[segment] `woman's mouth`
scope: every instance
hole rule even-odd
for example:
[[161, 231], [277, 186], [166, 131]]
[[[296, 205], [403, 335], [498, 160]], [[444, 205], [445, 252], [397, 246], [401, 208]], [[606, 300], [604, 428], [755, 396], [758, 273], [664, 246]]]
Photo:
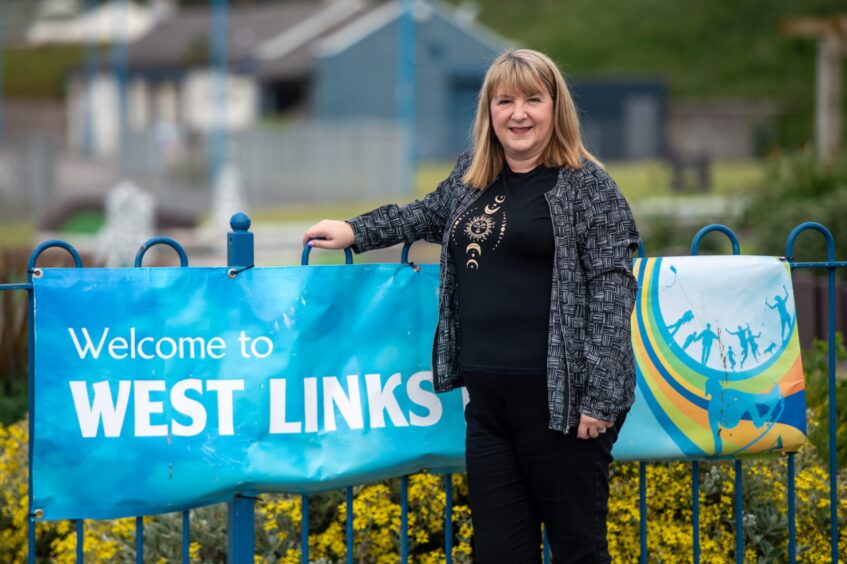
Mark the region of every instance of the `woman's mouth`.
[[522, 135], [527, 133], [528, 132], [529, 132], [532, 127], [531, 126], [527, 126], [525, 127], [513, 127], [509, 128], [511, 132], [518, 135]]

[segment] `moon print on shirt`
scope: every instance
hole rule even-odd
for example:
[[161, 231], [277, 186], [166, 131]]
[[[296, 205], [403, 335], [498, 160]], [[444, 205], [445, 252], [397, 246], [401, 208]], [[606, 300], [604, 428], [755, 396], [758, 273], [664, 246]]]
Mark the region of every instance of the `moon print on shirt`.
[[465, 250], [467, 258], [465, 265], [468, 270], [479, 270], [480, 262], [484, 250], [491, 252], [497, 248], [505, 235], [507, 221], [506, 214], [501, 208], [506, 199], [505, 195], [499, 195], [494, 198], [494, 202], [485, 206], [481, 215], [478, 208], [468, 210], [454, 222], [452, 233], [452, 237], [457, 246], [461, 243], [457, 239], [464, 238], [468, 243]]

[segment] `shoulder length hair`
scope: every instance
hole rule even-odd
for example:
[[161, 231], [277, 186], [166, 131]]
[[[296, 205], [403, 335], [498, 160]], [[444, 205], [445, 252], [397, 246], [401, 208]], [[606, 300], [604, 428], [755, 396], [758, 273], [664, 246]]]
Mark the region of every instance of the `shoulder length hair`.
[[529, 94], [546, 91], [553, 101], [553, 123], [551, 139], [540, 158], [541, 164], [549, 168], [566, 166], [577, 169], [581, 167], [582, 157], [601, 165], [597, 158], [587, 151], [582, 142], [577, 112], [567, 85], [559, 69], [551, 59], [542, 53], [529, 49], [505, 50], [496, 58], [489, 68], [480, 91], [473, 131], [473, 155], [472, 162], [463, 179], [465, 183], [479, 189], [487, 187], [501, 172], [505, 162], [503, 149], [493, 130], [490, 115], [490, 105], [493, 97], [501, 92]]

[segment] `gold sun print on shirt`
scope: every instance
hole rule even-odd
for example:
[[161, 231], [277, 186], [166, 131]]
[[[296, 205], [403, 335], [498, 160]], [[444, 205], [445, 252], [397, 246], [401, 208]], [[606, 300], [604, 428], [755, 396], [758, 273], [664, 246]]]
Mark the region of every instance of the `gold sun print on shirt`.
[[[505, 195], [499, 195], [494, 198], [494, 203], [485, 206], [483, 214], [472, 216], [464, 226], [463, 232], [470, 242], [465, 249], [467, 257], [466, 268], [470, 270], [479, 270], [479, 261], [483, 253], [482, 245], [493, 233], [497, 233], [497, 239], [491, 250], [495, 250], [502, 240], [506, 230], [506, 213], [500, 209], [505, 200]], [[501, 217], [500, 228], [497, 229], [496, 215], [500, 212]], [[454, 226], [454, 237], [455, 230], [459, 225], [461, 220], [457, 220]]]

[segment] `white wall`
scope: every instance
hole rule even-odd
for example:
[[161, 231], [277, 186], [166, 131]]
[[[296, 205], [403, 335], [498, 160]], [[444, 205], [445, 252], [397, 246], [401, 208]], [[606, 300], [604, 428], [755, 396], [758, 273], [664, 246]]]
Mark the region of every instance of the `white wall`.
[[119, 129], [118, 110], [118, 89], [116, 81], [110, 74], [102, 73], [93, 76], [86, 84], [81, 76], [70, 81], [66, 96], [68, 117], [68, 144], [70, 148], [80, 150], [85, 149], [85, 128], [87, 113], [91, 126], [91, 149], [94, 154], [100, 156], [111, 156], [117, 154]]
[[[221, 124], [231, 130], [244, 129], [255, 124], [259, 116], [259, 85], [250, 77], [229, 75], [225, 81], [225, 115], [214, 106], [215, 83], [209, 70], [198, 70], [187, 73], [184, 78], [154, 83], [135, 77], [127, 86], [127, 126], [132, 130], [146, 129], [164, 123], [182, 130], [207, 131]], [[68, 81], [66, 95], [68, 146], [79, 151], [85, 149], [85, 134], [86, 112], [90, 110], [92, 154], [105, 157], [118, 155], [120, 128], [118, 83], [110, 72], [95, 74], [86, 85], [81, 75]]]
[[213, 74], [205, 70], [197, 70], [189, 73], [183, 81], [181, 91], [181, 106], [184, 123], [192, 129], [206, 131], [220, 124], [230, 129], [242, 129], [256, 123], [259, 113], [259, 92], [257, 82], [251, 78], [232, 75], [227, 76], [224, 83], [226, 110], [225, 115], [214, 105], [217, 86]]

